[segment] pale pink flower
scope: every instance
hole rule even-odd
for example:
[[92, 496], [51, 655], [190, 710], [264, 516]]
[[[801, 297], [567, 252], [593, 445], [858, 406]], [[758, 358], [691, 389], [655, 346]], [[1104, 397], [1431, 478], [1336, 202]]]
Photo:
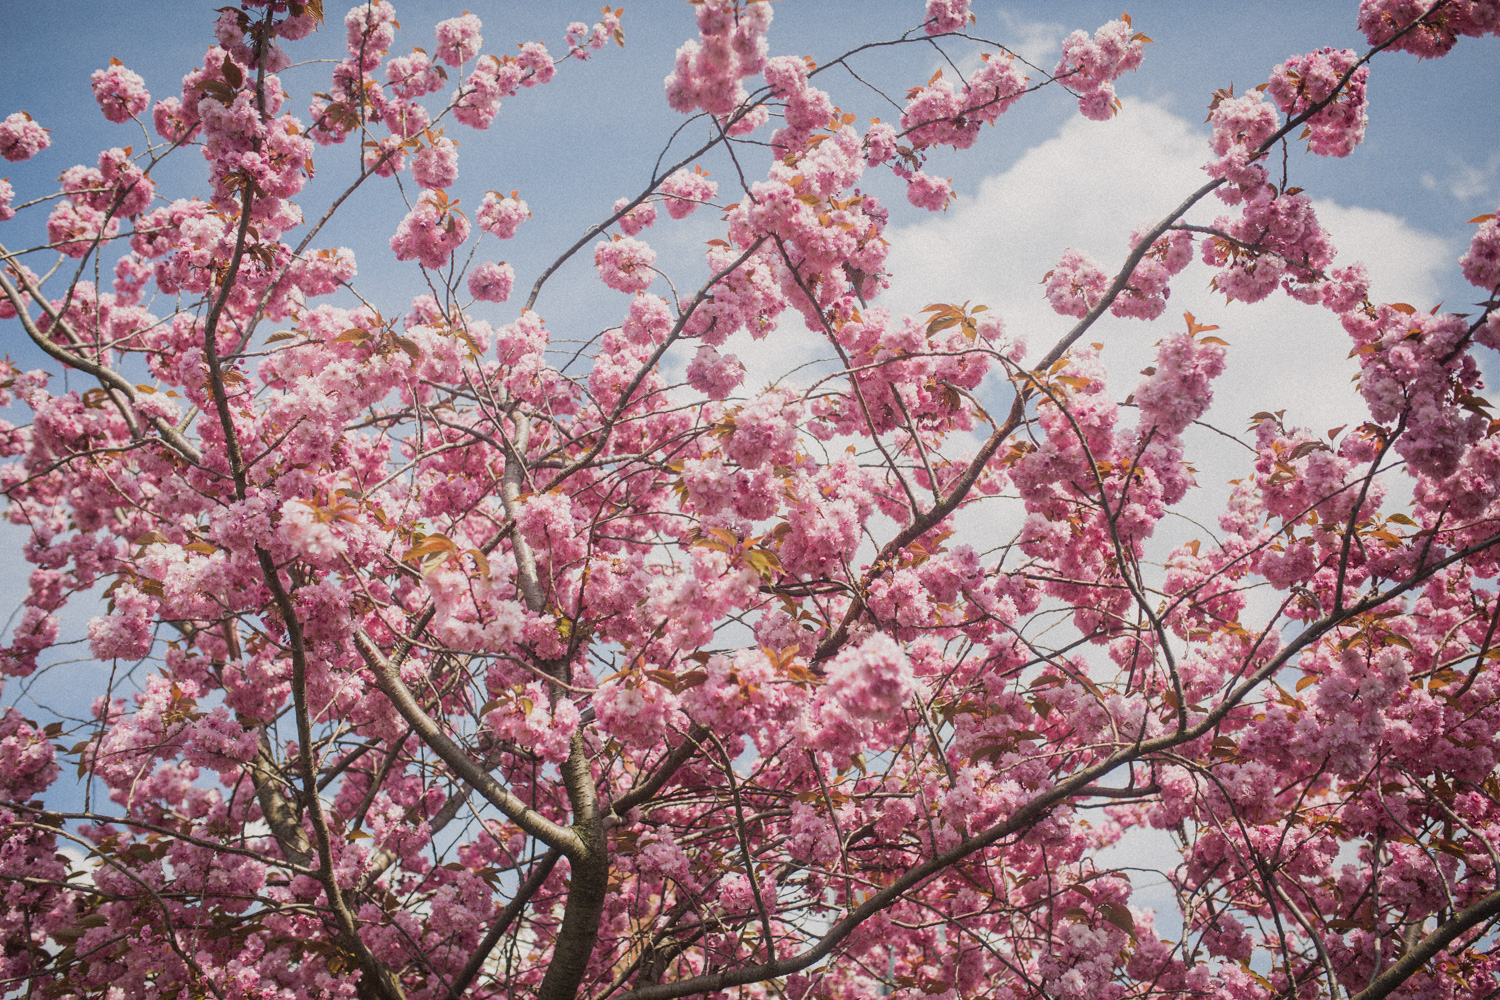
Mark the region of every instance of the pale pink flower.
[[514, 192], [509, 196], [504, 196], [491, 190], [486, 195], [476, 215], [476, 221], [479, 228], [501, 239], [512, 238], [523, 221], [531, 216], [526, 203]]
[[630, 237], [625, 237], [611, 241], [602, 241], [595, 246], [595, 263], [601, 278], [607, 286], [619, 291], [633, 293], [642, 291], [650, 285], [655, 276], [654, 264], [657, 254], [648, 244]]
[[458, 163], [457, 144], [447, 137], [440, 137], [412, 157], [410, 172], [414, 180], [422, 187], [432, 189], [446, 188], [456, 181], [458, 174]]
[[970, 0], [927, 0], [925, 16], [924, 31], [929, 35], [933, 35], [962, 30], [968, 23], [972, 15], [969, 10]]
[[907, 182], [907, 198], [912, 205], [932, 211], [944, 210], [954, 195], [949, 180], [930, 176], [918, 170]]
[[399, 260], [418, 259], [424, 267], [439, 268], [447, 265], [455, 248], [465, 242], [469, 234], [469, 222], [462, 212], [448, 208], [446, 201], [440, 198], [436, 192], [424, 192], [422, 197], [399, 225], [389, 244]]
[[16, 112], [9, 115], [0, 125], [0, 154], [9, 161], [16, 162], [27, 160], [49, 146], [51, 141], [47, 130], [42, 128], [27, 112]]
[[484, 262], [477, 266], [469, 275], [467, 285], [471, 295], [480, 301], [503, 302], [509, 298], [514, 282], [514, 271], [509, 263]]
[[[648, 201], [640, 204], [620, 218], [618, 224], [621, 230], [628, 236], [634, 236], [655, 223], [657, 216], [657, 210], [654, 204]], [[614, 203], [613, 211], [617, 212], [624, 208], [629, 203], [629, 199], [621, 198]]]
[[461, 16], [438, 22], [436, 28], [438, 58], [455, 67], [477, 57], [483, 46], [480, 19], [473, 14], [466, 12]]
[[96, 100], [108, 121], [123, 124], [149, 107], [150, 96], [145, 87], [143, 78], [113, 59], [108, 69], [96, 70], [91, 76], [91, 86]]
[[721, 400], [730, 395], [743, 381], [745, 374], [744, 367], [735, 355], [721, 356], [713, 346], [701, 345], [687, 367], [688, 381], [704, 392], [710, 399]]
[[718, 186], [699, 168], [691, 171], [684, 168], [665, 178], [659, 189], [665, 197], [665, 204], [669, 215], [674, 219], [684, 218], [715, 196]]

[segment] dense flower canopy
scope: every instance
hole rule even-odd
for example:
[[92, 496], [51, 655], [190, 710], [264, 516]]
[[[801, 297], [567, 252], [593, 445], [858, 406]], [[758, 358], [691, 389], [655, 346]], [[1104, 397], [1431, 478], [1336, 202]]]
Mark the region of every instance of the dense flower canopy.
[[[912, 209], [944, 211], [956, 189], [936, 168], [1040, 89], [1064, 88], [1089, 121], [1117, 115], [1116, 80], [1140, 66], [1152, 41], [1126, 17], [1069, 36], [1046, 68], [981, 35], [968, 0], [927, 0], [896, 45], [939, 45], [962, 60], [882, 102], [887, 122], [836, 106], [813, 59], [775, 51], [767, 0], [693, 0], [694, 27], [662, 85], [700, 145], [664, 158], [528, 288], [496, 241], [527, 239], [531, 210], [519, 191], [457, 199], [467, 129], [503, 128], [500, 107], [625, 43], [622, 9], [560, 27], [562, 47], [509, 40], [471, 11], [440, 21], [422, 49], [387, 0], [358, 3], [342, 19], [345, 53], [311, 95], [282, 86], [299, 39], [341, 29], [320, 1], [249, 0], [219, 10], [204, 59], [165, 97], [118, 60], [89, 78], [102, 118], [147, 137], [61, 171], [56, 193], [0, 184], [0, 322], [43, 366], [0, 361], [0, 466], [9, 520], [27, 530], [28, 593], [0, 651], [0, 674], [24, 685], [59, 645], [75, 639], [114, 671], [82, 720], [0, 709], [0, 980], [8, 994], [62, 998], [776, 998], [1489, 997], [1500, 970], [1500, 596], [1500, 430], [1480, 392], [1482, 356], [1500, 349], [1500, 221], [1482, 215], [1456, 269], [1483, 300], [1467, 315], [1385, 301], [1362, 264], [1339, 257], [1291, 155], [1361, 156], [1371, 78], [1384, 60], [1438, 57], [1500, 31], [1495, 0], [1363, 0], [1354, 16], [1370, 47], [1289, 54], [1262, 86], [1213, 93], [1201, 184], [1102, 262], [1077, 249], [1031, 265], [1064, 333], [1049, 343], [1004, 322], [1005, 303], [935, 303], [913, 316], [886, 306], [891, 209], [866, 188], [893, 177]], [[1168, 299], [1188, 267], [1207, 268], [1216, 292], [1243, 304], [1283, 296], [1328, 310], [1348, 336], [1364, 412], [1328, 432], [1257, 413], [1230, 499], [1200, 540], [1164, 548], [1156, 529], [1197, 492], [1188, 432], [1206, 416], [1232, 344]], [[356, 187], [385, 192], [375, 247], [420, 275], [426, 292], [397, 302], [324, 229]], [[570, 260], [609, 290], [597, 337], [564, 342], [535, 307], [543, 285]], [[1176, 913], [1153, 912], [1106, 849], [1145, 829], [1171, 832]], [[1132, 382], [1110, 376], [1094, 326], [1104, 314], [1153, 325], [1156, 360]], [[836, 361], [758, 386], [735, 350], [813, 337]], [[716, 216], [699, 280], [671, 273], [653, 238]], [[17, 163], [48, 154], [46, 127], [19, 110], [0, 120], [0, 155]], [[320, 191], [314, 160], [342, 156], [359, 167], [348, 190]], [[169, 191], [157, 166], [201, 156], [202, 187]], [[1003, 507], [1022, 527], [995, 545], [972, 525]], [[65, 634], [68, 604], [88, 609], [85, 635]]]

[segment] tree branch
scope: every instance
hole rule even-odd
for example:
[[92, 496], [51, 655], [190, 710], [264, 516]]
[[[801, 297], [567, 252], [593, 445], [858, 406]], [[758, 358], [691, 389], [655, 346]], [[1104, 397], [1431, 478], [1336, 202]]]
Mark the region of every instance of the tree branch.
[[525, 832], [560, 852], [571, 860], [585, 853], [585, 844], [574, 831], [561, 827], [532, 808], [479, 766], [466, 751], [443, 732], [436, 722], [417, 702], [399, 675], [399, 670], [362, 630], [357, 630], [353, 642], [382, 691], [419, 738], [453, 769], [457, 776], [468, 783]]

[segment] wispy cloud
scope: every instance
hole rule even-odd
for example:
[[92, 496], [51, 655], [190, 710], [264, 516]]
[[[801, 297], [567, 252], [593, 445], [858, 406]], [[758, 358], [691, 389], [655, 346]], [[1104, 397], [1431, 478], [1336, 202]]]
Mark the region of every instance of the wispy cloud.
[[[948, 213], [893, 232], [890, 269], [896, 279], [886, 303], [913, 311], [933, 301], [982, 301], [995, 309], [1040, 352], [1073, 322], [1052, 313], [1041, 290], [1042, 276], [1068, 247], [1084, 250], [1110, 270], [1124, 260], [1131, 231], [1155, 221], [1202, 181], [1208, 146], [1197, 125], [1152, 104], [1132, 103], [1111, 122], [1070, 121], [1051, 139], [1029, 150], [1007, 171], [984, 180], [973, 197], [956, 202]], [[1279, 297], [1254, 306], [1230, 303], [1208, 289], [1210, 270], [1197, 263], [1177, 279], [1166, 317], [1152, 324], [1106, 318], [1093, 331], [1106, 344], [1105, 359], [1123, 380], [1150, 361], [1151, 347], [1168, 328], [1175, 330], [1185, 309], [1204, 321], [1220, 324], [1240, 350], [1231, 352], [1233, 369], [1223, 378], [1224, 417], [1237, 425], [1254, 410], [1285, 407], [1311, 424], [1357, 403], [1349, 387], [1348, 339], [1331, 313]], [[1339, 262], [1364, 261], [1373, 278], [1372, 298], [1432, 305], [1442, 268], [1450, 267], [1458, 249], [1388, 213], [1321, 200], [1315, 206], [1340, 251]], [[1210, 195], [1189, 217], [1207, 223], [1225, 208]], [[1233, 392], [1229, 384], [1250, 387]], [[1131, 387], [1122, 380], [1121, 396]]]
[[[1128, 251], [1131, 232], [1160, 218], [1203, 181], [1208, 145], [1198, 126], [1153, 104], [1132, 101], [1118, 118], [1104, 124], [1073, 119], [1048, 140], [1030, 149], [1007, 171], [985, 179], [974, 196], [955, 202], [947, 213], [892, 232], [889, 266], [895, 282], [883, 301], [894, 310], [913, 312], [932, 302], [983, 302], [1004, 317], [1007, 328], [1026, 337], [1034, 360], [1075, 322], [1051, 312], [1040, 281], [1066, 248], [1082, 249], [1110, 271], [1118, 267]], [[1230, 433], [1242, 433], [1253, 412], [1285, 410], [1287, 424], [1325, 430], [1367, 418], [1351, 381], [1358, 365], [1348, 357], [1349, 339], [1332, 313], [1279, 296], [1254, 305], [1231, 303], [1209, 289], [1210, 268], [1196, 262], [1177, 277], [1166, 315], [1151, 324], [1105, 316], [1085, 339], [1104, 344], [1102, 355], [1117, 400], [1134, 390], [1141, 369], [1153, 363], [1156, 341], [1183, 328], [1182, 313], [1190, 310], [1200, 322], [1216, 324], [1230, 345], [1226, 372], [1216, 383], [1214, 404], [1204, 419]], [[1424, 309], [1435, 303], [1444, 269], [1450, 268], [1460, 249], [1392, 214], [1320, 199], [1314, 205], [1340, 251], [1339, 264], [1363, 260], [1372, 277], [1371, 297], [1379, 301], [1405, 301]], [[1180, 512], [1211, 526], [1228, 495], [1227, 481], [1244, 474], [1247, 454], [1209, 431], [1193, 431], [1186, 442], [1202, 488]], [[1201, 537], [1200, 529], [1186, 522], [1159, 530], [1163, 542]], [[1188, 218], [1208, 224], [1226, 208], [1210, 195]], [[999, 384], [989, 388], [998, 406], [1006, 388]], [[997, 533], [1012, 526], [996, 522]]]
[[1447, 174], [1441, 177], [1431, 172], [1423, 172], [1421, 182], [1425, 188], [1431, 191], [1442, 191], [1461, 202], [1474, 202], [1493, 196], [1495, 183], [1500, 174], [1500, 152], [1490, 155], [1483, 166], [1476, 166], [1461, 159], [1454, 159]]
[[[1033, 20], [1018, 12], [1000, 7], [996, 13], [1002, 29], [995, 40], [1002, 42], [1021, 58], [1043, 69], [1050, 69], [1060, 51], [1061, 42], [1070, 31], [1064, 24]], [[980, 30], [980, 34], [988, 34], [987, 30]], [[986, 25], [980, 24], [979, 29], [985, 29]]]

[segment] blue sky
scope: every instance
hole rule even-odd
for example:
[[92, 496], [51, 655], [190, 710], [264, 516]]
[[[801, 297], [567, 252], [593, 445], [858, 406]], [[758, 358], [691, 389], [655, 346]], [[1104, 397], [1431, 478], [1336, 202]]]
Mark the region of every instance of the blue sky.
[[[929, 172], [954, 177], [959, 197], [945, 214], [930, 216], [906, 206], [899, 187], [873, 176], [867, 185], [893, 208], [891, 305], [914, 310], [932, 300], [986, 301], [1041, 351], [1067, 327], [1042, 301], [1039, 281], [1065, 246], [1079, 246], [1110, 267], [1124, 257], [1126, 235], [1197, 185], [1208, 152], [1204, 110], [1215, 88], [1256, 86], [1284, 57], [1326, 45], [1363, 49], [1350, 2], [1178, 3], [1132, 3], [1135, 26], [1153, 38], [1142, 67], [1119, 83], [1125, 111], [1109, 124], [1082, 121], [1065, 93], [1049, 90], [1017, 105], [967, 153], [934, 157]], [[1477, 296], [1459, 277], [1455, 262], [1473, 229], [1464, 221], [1500, 203], [1500, 153], [1494, 108], [1500, 104], [1500, 41], [1465, 39], [1450, 58], [1429, 62], [1394, 54], [1376, 59], [1370, 84], [1371, 122], [1366, 143], [1346, 160], [1329, 161], [1292, 151], [1292, 181], [1314, 196], [1345, 262], [1364, 258], [1376, 276], [1375, 298], [1462, 309]], [[638, 194], [681, 117], [666, 107], [662, 86], [678, 44], [696, 34], [687, 3], [654, 0], [625, 4], [626, 46], [565, 67], [556, 82], [509, 99], [489, 132], [450, 128], [462, 145], [456, 196], [473, 209], [486, 189], [520, 190], [535, 215], [513, 242], [483, 251], [512, 261], [518, 276], [516, 301], [477, 311], [495, 324], [511, 320], [535, 276], [621, 196]], [[0, 21], [0, 117], [23, 108], [53, 132], [53, 146], [29, 163], [0, 165], [22, 202], [55, 190], [57, 173], [76, 163], [94, 164], [99, 148], [143, 142], [138, 127], [105, 123], [88, 89], [88, 74], [115, 57], [145, 77], [155, 99], [178, 93], [181, 75], [200, 63], [220, 0], [2, 2]], [[1348, 390], [1347, 343], [1330, 315], [1292, 303], [1231, 307], [1208, 294], [1202, 267], [1184, 273], [1167, 317], [1186, 309], [1224, 329], [1232, 360], [1213, 413], [1235, 431], [1254, 410], [1288, 407], [1290, 420], [1323, 428], [1346, 422], [1356, 406]], [[770, 34], [771, 51], [827, 61], [858, 42], [896, 37], [921, 20], [921, 0], [780, 0]], [[371, 184], [357, 194], [316, 245], [353, 247], [359, 259], [358, 285], [388, 315], [399, 314], [422, 285], [415, 264], [391, 261], [384, 245], [404, 209], [390, 184]], [[981, 3], [973, 33], [1008, 44], [1050, 69], [1067, 29], [1092, 29], [1119, 14], [1118, 2]], [[587, 250], [559, 271], [537, 305], [559, 340], [586, 339], [619, 321], [626, 299], [598, 284]], [[468, 3], [484, 22], [487, 51], [512, 51], [512, 43], [540, 39], [559, 53], [566, 23], [596, 17], [596, 3]], [[703, 273], [701, 242], [719, 235], [718, 213], [701, 212], [682, 223], [661, 222], [647, 234], [681, 289]], [[924, 41], [861, 58], [860, 74], [895, 97], [926, 81], [943, 57]], [[768, 342], [730, 342], [761, 382], [819, 352], [799, 323], [788, 323]], [[1154, 341], [1181, 321], [1150, 325], [1107, 319], [1098, 327], [1111, 368], [1133, 378]], [[79, 711], [109, 668], [84, 662], [52, 673], [34, 688], [39, 700]], [[352, 143], [315, 152], [319, 175], [302, 202], [315, 218], [353, 172], [358, 151]], [[431, 24], [463, 8], [408, 0], [395, 4], [404, 29], [393, 51], [433, 47]], [[168, 198], [201, 193], [206, 170], [195, 149], [166, 162], [155, 174]], [[894, 119], [892, 107], [844, 73], [817, 79], [848, 111]], [[290, 51], [295, 61], [343, 57], [342, 10], [330, 0], [328, 26]], [[1234, 466], [1205, 443], [1199, 518], [1208, 520]], [[0, 541], [15, 568], [0, 582], [1, 621], [24, 595], [19, 529], [4, 527]], [[305, 116], [308, 92], [326, 88], [329, 65], [315, 62], [283, 73], [295, 113]], [[46, 208], [0, 225], [0, 240], [12, 249], [40, 242]], [[41, 363], [14, 322], [0, 322], [0, 349], [28, 365]], [[94, 606], [79, 606], [64, 617], [64, 638], [77, 638]], [[731, 167], [720, 157], [706, 163], [732, 202]], [[973, 47], [953, 42], [944, 47], [962, 67]], [[77, 645], [58, 650], [58, 660], [87, 654]], [[23, 698], [25, 689], [12, 680], [4, 699]], [[52, 264], [37, 254], [26, 261], [40, 273]], [[703, 134], [693, 125], [673, 149]]]
[[[462, 144], [457, 195], [473, 206], [486, 189], [521, 189], [536, 217], [505, 250], [523, 285], [618, 197], [638, 191], [680, 117], [665, 106], [660, 85], [680, 41], [695, 34], [689, 5], [670, 0], [625, 5], [626, 49], [610, 47], [586, 64], [569, 64], [556, 82], [510, 99], [490, 131], [449, 130]], [[1485, 104], [1500, 100], [1500, 66], [1494, 39], [1466, 40], [1449, 58], [1423, 63], [1402, 54], [1378, 59], [1370, 85], [1372, 122], [1366, 146], [1344, 162], [1299, 156], [1298, 183], [1313, 192], [1395, 215], [1426, 231], [1460, 240], [1465, 219], [1492, 208], [1500, 193], [1500, 152]], [[57, 173], [73, 163], [92, 163], [102, 145], [141, 143], [138, 128], [104, 123], [88, 90], [87, 75], [115, 56], [144, 76], [155, 98], [178, 92], [181, 75], [200, 62], [219, 0], [161, 0], [151, 4], [66, 0], [41, 7], [10, 2], [0, 47], [0, 113], [24, 108], [53, 130], [54, 146], [29, 164], [5, 165], [21, 199], [47, 191]], [[1140, 70], [1121, 81], [1120, 92], [1128, 102], [1151, 102], [1191, 122], [1199, 122], [1213, 88], [1254, 86], [1285, 56], [1324, 45], [1362, 47], [1349, 3], [1186, 4], [1157, 2], [1131, 5], [1135, 26], [1155, 39]], [[921, 18], [921, 0], [779, 0], [770, 35], [772, 51], [829, 59], [855, 42], [896, 37]], [[933, 172], [955, 176], [960, 197], [974, 195], [982, 179], [1002, 172], [1066, 121], [1070, 102], [1059, 90], [1020, 104], [966, 154], [935, 158]], [[975, 34], [1014, 45], [1050, 68], [1064, 29], [1091, 29], [1120, 13], [1116, 3], [995, 4], [979, 1]], [[484, 22], [488, 50], [505, 52], [516, 42], [539, 39], [558, 52], [565, 23], [597, 16], [594, 3], [469, 3]], [[928, 44], [915, 44], [861, 58], [860, 73], [895, 96], [926, 79], [940, 58]], [[539, 303], [544, 317], [600, 327], [595, 314], [613, 301], [591, 281], [587, 260], [561, 273], [558, 290]], [[389, 186], [361, 192], [328, 240], [376, 250], [394, 224]], [[405, 0], [395, 4], [404, 29], [392, 51], [432, 45], [431, 24], [459, 12], [453, 5]], [[313, 216], [358, 155], [351, 144], [318, 151], [319, 182], [305, 206]], [[861, 114], [893, 116], [891, 107], [840, 72], [819, 79], [840, 104]], [[341, 6], [331, 0], [326, 28], [291, 49], [294, 60], [342, 57]], [[305, 114], [306, 93], [326, 87], [328, 65], [311, 64], [283, 73], [296, 113]], [[205, 171], [195, 152], [187, 151], [158, 170], [165, 190], [191, 188]], [[378, 253], [362, 252], [361, 274], [387, 287], [417, 286], [414, 265], [384, 270]], [[1119, 204], [1100, 206], [1103, 212], [1128, 212], [1136, 192], [1122, 191]], [[7, 225], [6, 244], [21, 242], [16, 229], [37, 230], [19, 219]], [[887, 186], [893, 207], [906, 209], [896, 189]], [[966, 45], [945, 46], [959, 62]], [[707, 212], [691, 227], [712, 228]]]

